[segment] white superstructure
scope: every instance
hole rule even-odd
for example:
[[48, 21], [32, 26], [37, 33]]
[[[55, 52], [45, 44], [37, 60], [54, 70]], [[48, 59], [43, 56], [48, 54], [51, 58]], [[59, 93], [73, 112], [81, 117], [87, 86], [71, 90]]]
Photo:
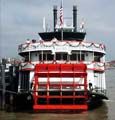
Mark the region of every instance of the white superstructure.
[[24, 61], [25, 62], [21, 63], [21, 70], [30, 70], [30, 84], [32, 80], [34, 75], [33, 72], [34, 67], [36, 64], [43, 63], [55, 63], [53, 64], [60, 63], [66, 63], [68, 64], [75, 63], [73, 64], [81, 62], [87, 64], [87, 66], [88, 78], [87, 76], [88, 83], [91, 82], [94, 90], [104, 92], [106, 91], [105, 76], [105, 46], [102, 44], [91, 43], [82, 41], [59, 41], [55, 38], [52, 40], [47, 42], [42, 40], [43, 41], [33, 41], [35, 42], [30, 41], [23, 44], [19, 45], [19, 54], [23, 57]]

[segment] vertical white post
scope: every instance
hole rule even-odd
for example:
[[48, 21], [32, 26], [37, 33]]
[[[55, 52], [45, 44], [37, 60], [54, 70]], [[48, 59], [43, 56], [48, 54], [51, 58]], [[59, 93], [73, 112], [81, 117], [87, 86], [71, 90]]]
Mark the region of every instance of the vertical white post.
[[93, 53], [93, 62], [94, 60], [94, 51]]
[[43, 49], [42, 51], [42, 62], [43, 60]]
[[18, 92], [20, 92], [21, 86], [21, 73], [19, 71], [19, 77], [18, 88]]
[[29, 50], [29, 63], [31, 60], [31, 54]]
[[61, 41], [63, 41], [63, 28], [61, 28]]
[[80, 51], [80, 62], [81, 60], [81, 49]]

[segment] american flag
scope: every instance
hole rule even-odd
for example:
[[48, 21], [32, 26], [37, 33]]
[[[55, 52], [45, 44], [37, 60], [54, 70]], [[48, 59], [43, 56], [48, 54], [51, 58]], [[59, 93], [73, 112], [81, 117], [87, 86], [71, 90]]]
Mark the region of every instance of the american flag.
[[61, 1], [60, 13], [60, 27], [63, 27], [63, 22], [64, 24], [63, 17], [63, 10], [62, 3]]

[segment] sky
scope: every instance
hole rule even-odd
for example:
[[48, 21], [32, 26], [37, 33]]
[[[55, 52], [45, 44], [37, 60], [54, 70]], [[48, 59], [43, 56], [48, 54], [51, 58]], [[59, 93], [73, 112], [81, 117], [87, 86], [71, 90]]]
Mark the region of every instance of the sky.
[[[61, 0], [0, 0], [0, 58], [5, 57], [15, 57], [13, 58], [19, 57], [18, 54], [18, 45], [23, 43], [28, 39], [34, 39], [38, 40], [40, 39], [38, 33], [39, 32], [43, 32], [42, 21], [44, 16], [46, 19], [46, 21], [50, 29], [52, 30], [53, 20], [52, 12], [53, 6], [54, 5], [58, 5], [58, 9], [60, 6]], [[77, 5], [78, 11], [78, 27], [83, 18], [85, 22], [85, 28], [87, 33], [86, 37], [87, 41], [92, 42], [102, 43], [105, 44], [106, 48], [107, 55], [106, 56], [106, 60], [111, 60], [115, 59], [115, 14], [114, 16], [115, 8], [115, 0], [63, 0], [64, 17], [72, 17], [72, 7], [73, 5]]]

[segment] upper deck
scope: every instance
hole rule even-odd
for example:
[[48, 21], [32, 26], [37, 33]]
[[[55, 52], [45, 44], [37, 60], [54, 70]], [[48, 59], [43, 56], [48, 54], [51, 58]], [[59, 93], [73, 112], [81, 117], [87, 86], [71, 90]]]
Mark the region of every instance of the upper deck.
[[53, 55], [54, 54], [57, 52], [65, 52], [69, 54], [71, 54], [72, 51], [86, 51], [93, 52], [97, 52], [105, 54], [105, 46], [102, 44], [93, 43], [81, 41], [74, 41], [76, 40], [71, 41], [67, 40], [69, 41], [59, 41], [56, 39], [52, 39], [52, 41], [39, 41], [29, 42], [19, 45], [18, 50], [19, 54], [22, 54], [28, 52], [43, 51], [51, 51]]

